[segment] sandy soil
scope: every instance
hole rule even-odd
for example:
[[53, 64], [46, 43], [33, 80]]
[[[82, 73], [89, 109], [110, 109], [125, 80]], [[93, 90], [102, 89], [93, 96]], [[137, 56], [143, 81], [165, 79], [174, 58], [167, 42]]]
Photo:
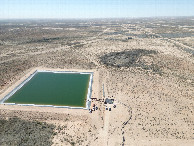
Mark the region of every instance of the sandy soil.
[[[132, 20], [108, 21], [110, 20], [93, 22], [94, 26], [88, 25], [92, 23], [86, 23], [84, 28], [77, 22], [69, 28], [69, 26], [59, 26], [64, 28], [63, 30], [53, 29], [44, 29], [41, 27], [48, 27], [57, 28], [54, 24], [48, 23], [33, 29], [26, 27], [26, 31], [20, 32], [11, 30], [6, 31], [10, 27], [5, 27], [5, 31], [0, 35], [0, 98], [3, 97], [30, 74], [37, 69], [84, 71], [90, 71], [94, 72], [94, 77], [92, 97], [98, 99], [91, 102], [97, 105], [99, 109], [90, 113], [86, 110], [33, 107], [12, 105], [0, 105], [0, 120], [9, 121], [6, 123], [12, 123], [11, 118], [16, 117], [24, 121], [34, 121], [45, 122], [49, 125], [54, 125], [53, 133], [51, 132], [48, 138], [49, 143], [53, 145], [100, 145], [104, 146], [133, 145], [166, 145], [193, 145], [194, 98], [194, 60], [192, 52], [187, 49], [193, 50], [193, 38], [189, 36], [178, 38], [171, 38], [187, 32], [190, 36], [191, 30], [181, 29], [178, 26], [180, 22], [179, 19], [162, 19], [160, 22], [158, 19], [142, 20]], [[113, 98], [116, 109], [111, 105], [105, 105], [103, 102], [104, 98]], [[9, 128], [4, 121], [0, 124], [0, 131], [6, 132]], [[3, 140], [9, 136], [0, 134], [0, 145], [10, 145]], [[194, 24], [188, 17], [180, 21]], [[16, 144], [25, 144], [24, 140], [20, 139], [15, 141]], [[18, 124], [17, 125], [22, 129], [29, 128]], [[105, 110], [106, 106], [111, 107], [111, 111]], [[23, 33], [29, 37], [26, 41], [22, 33]], [[103, 86], [104, 84], [105, 97], [103, 97]], [[13, 134], [7, 139], [14, 139]], [[132, 39], [127, 39], [130, 33]], [[41, 130], [43, 126], [35, 127]], [[147, 53], [151, 50], [156, 53]], [[15, 143], [10, 140], [11, 145]], [[18, 37], [12, 38], [13, 35]]]

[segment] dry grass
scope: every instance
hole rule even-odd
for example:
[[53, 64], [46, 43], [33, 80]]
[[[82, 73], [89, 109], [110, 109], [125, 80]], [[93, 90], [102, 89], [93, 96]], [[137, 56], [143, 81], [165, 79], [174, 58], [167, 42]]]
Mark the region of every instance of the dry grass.
[[[16, 21], [9, 25], [5, 22], [0, 22], [0, 93], [2, 93], [9, 87], [15, 83], [31, 70], [37, 67], [45, 67], [53, 69], [93, 69], [98, 71], [97, 77], [94, 81], [95, 85], [94, 91], [98, 91], [92, 96], [98, 99], [103, 99], [102, 87], [104, 84], [106, 97], [114, 98], [117, 108], [112, 108], [111, 112], [105, 110], [104, 102], [96, 101], [92, 101], [98, 105], [99, 109], [91, 114], [87, 111], [45, 108], [31, 107], [10, 106], [0, 105], [0, 115], [1, 119], [0, 132], [0, 145], [25, 144], [36, 142], [40, 145], [121, 145], [193, 145], [193, 114], [194, 76], [193, 39], [193, 29], [189, 29], [194, 25], [191, 17], [173, 19], [169, 18], [163, 19], [154, 19], [112, 20], [66, 20], [31, 22]], [[29, 128], [31, 128], [35, 139], [29, 137]], [[13, 129], [21, 129], [20, 134], [16, 133]], [[40, 131], [46, 137], [38, 135], [36, 131]], [[24, 135], [22, 139], [19, 135]], [[127, 40], [128, 37], [133, 39]]]

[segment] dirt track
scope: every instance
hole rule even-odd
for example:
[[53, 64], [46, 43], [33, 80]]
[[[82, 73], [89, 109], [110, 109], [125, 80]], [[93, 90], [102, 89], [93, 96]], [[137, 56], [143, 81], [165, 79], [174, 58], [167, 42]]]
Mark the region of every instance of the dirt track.
[[[92, 101], [98, 105], [99, 109], [91, 114], [87, 111], [83, 110], [56, 109], [50, 108], [11, 106], [0, 105], [0, 128], [0, 145], [7, 145], [32, 144], [32, 141], [37, 141], [37, 145], [125, 145], [193, 145], [193, 106], [194, 102], [193, 98], [194, 92], [194, 60], [192, 51], [185, 51], [184, 47], [193, 50], [194, 42], [193, 30], [186, 26], [194, 26], [192, 19], [186, 17], [171, 20], [170, 18], [160, 20], [151, 18], [148, 20], [134, 19], [114, 21], [115, 20], [94, 21], [91, 26], [90, 20], [84, 21], [72, 21], [70, 26], [64, 21], [63, 25], [55, 22], [44, 22], [36, 27], [33, 26], [35, 22], [12, 22], [12, 25], [0, 22], [0, 90], [1, 96], [9, 88], [21, 80], [28, 73], [35, 68], [49, 68], [53, 70], [94, 70], [97, 72], [94, 79], [93, 98], [103, 99], [102, 87], [104, 83], [106, 97], [114, 98], [117, 106], [110, 111], [106, 111], [103, 102], [97, 101]], [[24, 135], [23, 139], [15, 133], [11, 134], [9, 130], [13, 130], [13, 128], [22, 129], [19, 135]], [[31, 134], [37, 136], [29, 138], [26, 134], [30, 133], [30, 128], [32, 129]], [[36, 131], [40, 131], [40, 135], [36, 135]], [[20, 27], [20, 23], [24, 24], [25, 27]], [[10, 140], [17, 137], [15, 141]], [[44, 138], [39, 138], [44, 134]]]

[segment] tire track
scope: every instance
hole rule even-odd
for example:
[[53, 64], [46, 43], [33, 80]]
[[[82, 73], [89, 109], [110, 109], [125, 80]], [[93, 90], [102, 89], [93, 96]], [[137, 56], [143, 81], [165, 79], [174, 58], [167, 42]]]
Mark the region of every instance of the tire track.
[[122, 141], [122, 146], [126, 145], [125, 144], [125, 130], [124, 130], [126, 125], [127, 125], [132, 118], [132, 108], [124, 103], [123, 103], [119, 101], [117, 102], [119, 103], [127, 108], [127, 110], [129, 114], [129, 119], [127, 121], [123, 122], [123, 124], [121, 125], [123, 125], [121, 129], [122, 135], [123, 136]]

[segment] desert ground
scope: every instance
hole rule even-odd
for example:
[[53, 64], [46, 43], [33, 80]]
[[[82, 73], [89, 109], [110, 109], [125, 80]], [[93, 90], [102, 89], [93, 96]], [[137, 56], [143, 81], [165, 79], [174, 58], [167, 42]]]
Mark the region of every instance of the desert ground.
[[[194, 70], [194, 17], [169, 17], [165, 18], [112, 19], [59, 20], [0, 20], [0, 98], [2, 99], [7, 92], [18, 84], [29, 74], [36, 69], [64, 70], [81, 71], [94, 71], [94, 76], [92, 97], [98, 100], [91, 100], [100, 108], [91, 113], [87, 110], [46, 107], [21, 106], [17, 105], [0, 105], [0, 146], [15, 145], [84, 145], [115, 146], [124, 145], [128, 146], [137, 145], [153, 146], [162, 145], [167, 145], [171, 146], [176, 145], [193, 145], [194, 141]], [[111, 104], [105, 105], [103, 101], [106, 98], [114, 99], [114, 104]], [[106, 106], [111, 107], [111, 111], [105, 109]], [[115, 104], [117, 108], [112, 108]]]

